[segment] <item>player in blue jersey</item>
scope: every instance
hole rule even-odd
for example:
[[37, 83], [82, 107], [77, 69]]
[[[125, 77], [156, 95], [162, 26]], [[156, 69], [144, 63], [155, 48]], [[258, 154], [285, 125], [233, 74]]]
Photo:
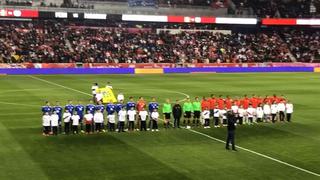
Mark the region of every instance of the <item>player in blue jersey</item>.
[[80, 100], [76, 106], [75, 105], [75, 110], [79, 116], [80, 117], [79, 121], [81, 129], [81, 132], [84, 133], [83, 126], [83, 119], [85, 108], [82, 104], [81, 106], [81, 102]]
[[129, 110], [133, 108], [134, 109], [136, 109], [136, 104], [133, 99], [133, 97], [130, 97], [129, 100], [126, 105], [126, 109]]
[[[119, 113], [122, 109], [122, 108], [126, 106], [123, 104], [123, 100], [120, 100], [116, 105], [115, 103], [116, 108], [117, 109], [115, 109], [117, 114], [119, 114]], [[116, 127], [119, 128], [119, 124], [120, 125], [118, 120], [117, 123]], [[118, 131], [118, 130], [119, 129], [115, 130]]]
[[75, 105], [73, 105], [71, 100], [69, 100], [67, 105], [65, 107], [65, 111], [66, 109], [69, 113], [73, 114], [74, 106]]
[[93, 105], [93, 100], [91, 100], [90, 99], [89, 104], [86, 105], [86, 111], [92, 114], [93, 115], [94, 115], [95, 109], [96, 108], [94, 104]]
[[55, 113], [56, 111], [59, 118], [58, 122], [59, 126], [59, 131], [61, 134], [62, 130], [62, 117], [63, 109], [61, 105], [60, 107], [60, 102], [58, 101], [56, 101], [56, 104], [53, 108], [53, 110]]
[[42, 106], [41, 110], [43, 114], [43, 115], [47, 113], [50, 115], [52, 112], [52, 107], [50, 105], [49, 101], [46, 101], [44, 106]]
[[[151, 113], [154, 112], [155, 109], [159, 110], [157, 109], [159, 109], [159, 105], [156, 101], [156, 98], [154, 97], [153, 96], [151, 102], [149, 102], [148, 109], [151, 117]], [[152, 123], [151, 125], [152, 122], [150, 117], [148, 128], [149, 126], [148, 130], [149, 129], [152, 127]]]

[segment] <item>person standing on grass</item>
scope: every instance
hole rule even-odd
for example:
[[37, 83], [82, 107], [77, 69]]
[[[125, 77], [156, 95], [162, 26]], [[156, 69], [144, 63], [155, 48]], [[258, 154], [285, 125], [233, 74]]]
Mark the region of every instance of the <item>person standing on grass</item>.
[[[137, 102], [137, 112], [138, 116], [140, 112], [141, 111], [146, 108], [146, 103], [143, 97], [139, 97], [139, 100]], [[141, 120], [140, 115], [137, 119], [137, 125], [138, 131], [140, 126]]]
[[266, 102], [263, 106], [264, 120], [265, 122], [269, 122], [270, 121], [271, 109], [269, 102]]
[[[129, 101], [127, 102], [126, 107], [127, 111], [131, 110], [135, 110], [136, 108], [136, 102], [135, 104], [134, 100], [132, 96], [130, 98], [129, 96]], [[129, 129], [130, 122], [129, 118], [129, 114], [126, 115], [128, 115], [127, 118], [127, 128]]]
[[[158, 102], [157, 102], [155, 97], [152, 97], [151, 103], [150, 101], [148, 107], [148, 109], [150, 114], [150, 118], [151, 116], [151, 113], [154, 112], [155, 108], [158, 112], [159, 106]], [[151, 119], [151, 117], [149, 121], [148, 128], [148, 129], [146, 130], [151, 129], [152, 125], [152, 121], [153, 122]]]
[[66, 110], [72, 114], [73, 114], [74, 109], [74, 105], [73, 105], [71, 100], [69, 100], [67, 105], [65, 106], [65, 110]]
[[169, 99], [166, 99], [166, 101], [163, 105], [162, 112], [163, 110], [164, 120], [164, 126], [165, 128], [169, 128], [171, 116], [172, 108], [171, 104]]
[[80, 100], [76, 106], [75, 105], [75, 110], [77, 113], [77, 114], [80, 118], [79, 120], [81, 133], [84, 133], [83, 124], [83, 119], [85, 107], [81, 104], [81, 102]]
[[125, 124], [127, 113], [125, 109], [125, 106], [122, 106], [122, 108], [118, 113], [118, 117], [119, 127], [118, 131], [119, 133], [121, 132], [125, 132], [124, 130]]
[[257, 108], [256, 109], [257, 122], [259, 123], [263, 121], [264, 112], [263, 109], [262, 104], [259, 104]]
[[[95, 111], [95, 105], [94, 105], [92, 100], [89, 100], [89, 104], [86, 105], [86, 112], [88, 112], [93, 115], [94, 115]], [[94, 132], [94, 123], [92, 120], [91, 128], [91, 132]]]
[[157, 110], [158, 109], [154, 109], [154, 110], [151, 114], [152, 124], [152, 128], [151, 126], [152, 131], [159, 131], [158, 128], [158, 124], [159, 114]]
[[230, 142], [232, 146], [232, 150], [237, 151], [235, 147], [235, 137], [236, 123], [236, 119], [235, 115], [231, 112], [229, 111], [227, 114], [227, 119], [228, 123], [227, 128], [227, 134], [226, 147], [224, 147], [228, 150], [230, 149], [229, 146]]
[[191, 115], [193, 111], [193, 107], [191, 101], [190, 103], [190, 99], [189, 96], [186, 100], [186, 101], [183, 105], [184, 118], [185, 118], [183, 122], [184, 125], [186, 125], [186, 128], [190, 128]]
[[201, 108], [201, 102], [199, 101], [199, 97], [195, 97], [195, 101], [192, 103], [193, 113], [194, 113], [193, 120], [193, 125], [199, 126], [200, 124]]
[[56, 136], [57, 135], [58, 135], [59, 118], [59, 116], [56, 111], [53, 111], [53, 113], [50, 117], [51, 124], [52, 130], [52, 134]]
[[93, 83], [92, 87], [91, 87], [93, 99], [94, 103], [96, 100], [96, 96], [97, 92], [96, 91], [99, 87], [98, 88], [98, 83]]
[[247, 114], [248, 120], [248, 124], [251, 125], [253, 124], [253, 119], [255, 115], [255, 110], [250, 103], [249, 106], [246, 112]]
[[131, 106], [131, 109], [127, 111], [129, 123], [128, 128], [129, 131], [134, 131], [134, 127], [136, 116], [136, 111], [133, 106], [132, 108]]
[[291, 101], [288, 100], [286, 104], [286, 114], [287, 122], [291, 122], [291, 118], [293, 111], [293, 103], [292, 105]]
[[206, 108], [202, 111], [202, 115], [205, 122], [204, 123], [204, 128], [210, 128], [210, 111], [208, 107], [204, 107]]
[[243, 124], [243, 120], [244, 116], [246, 113], [247, 112], [243, 109], [242, 105], [240, 105], [238, 111], [238, 121], [239, 125], [242, 125]]
[[[119, 113], [122, 109], [124, 106], [124, 104], [122, 100], [120, 101], [115, 105], [116, 107], [116, 112], [118, 116], [119, 117]], [[119, 124], [119, 118], [118, 119], [116, 127], [118, 131], [120, 125]]]
[[278, 111], [279, 115], [279, 119], [282, 123], [283, 122], [285, 118], [285, 114], [286, 106], [284, 102], [285, 101], [280, 101], [277, 106]]
[[116, 105], [115, 105], [111, 102], [109, 102], [106, 106], [106, 110], [108, 114], [107, 118], [108, 120], [108, 130], [110, 131], [114, 131], [115, 129], [115, 119]]
[[104, 120], [104, 117], [102, 111], [98, 109], [98, 111], [97, 109], [94, 115], [94, 118], [93, 119], [95, 124], [95, 128], [96, 132], [100, 133], [101, 131], [102, 133], [102, 124]]
[[79, 133], [78, 129], [80, 118], [81, 117], [77, 114], [76, 110], [72, 116], [71, 115], [72, 124], [72, 128], [73, 134], [78, 134]]
[[71, 114], [68, 110], [64, 110], [66, 111], [63, 113], [64, 128], [64, 133], [68, 135], [69, 135], [70, 129], [70, 120], [72, 115]]
[[172, 113], [174, 118], [174, 128], [180, 128], [180, 121], [182, 114], [182, 108], [180, 104], [179, 105], [179, 100], [176, 100], [176, 102], [173, 107], [172, 109]]
[[43, 133], [44, 136], [49, 136], [50, 130], [50, 117], [49, 112], [45, 112], [43, 116], [42, 117]]
[[91, 134], [92, 132], [93, 117], [93, 115], [90, 111], [86, 111], [86, 115], [85, 113], [84, 117], [86, 128], [86, 134]]
[[276, 102], [275, 100], [271, 106], [271, 118], [273, 123], [277, 122], [276, 121], [277, 113], [278, 111]]
[[222, 126], [227, 126], [227, 109], [226, 108], [222, 109], [219, 108], [220, 117], [222, 117]]
[[219, 120], [220, 116], [220, 111], [217, 105], [216, 105], [213, 110], [214, 116], [213, 114], [214, 120], [214, 127], [217, 128], [221, 126], [219, 126], [220, 122], [220, 118]]
[[59, 101], [56, 101], [56, 105], [53, 107], [53, 111], [57, 112], [57, 114], [59, 117], [59, 122], [58, 120], [59, 126], [59, 131], [61, 134], [62, 130], [62, 117], [63, 109], [60, 105]]
[[[98, 100], [98, 104], [96, 106], [96, 110], [100, 111], [103, 115], [105, 108], [105, 107], [100, 100], [99, 102]], [[100, 126], [100, 131], [105, 132], [104, 127], [104, 120], [103, 120], [99, 123], [101, 123]]]
[[146, 123], [148, 116], [148, 112], [144, 109], [146, 108], [142, 108], [140, 112], [139, 110], [139, 117], [141, 121], [140, 124], [140, 131], [147, 131], [146, 127]]

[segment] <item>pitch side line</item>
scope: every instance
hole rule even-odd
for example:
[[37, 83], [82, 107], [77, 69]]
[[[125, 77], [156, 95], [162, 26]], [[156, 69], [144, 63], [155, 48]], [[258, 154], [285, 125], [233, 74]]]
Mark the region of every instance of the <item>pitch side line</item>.
[[[260, 153], [246, 148], [239, 146], [235, 146], [240, 149], [265, 158], [279, 163], [293, 168], [301, 171], [315, 176], [320, 177], [320, 174], [313, 172], [308, 170], [288, 163], [266, 155]], [[52, 82], [36, 77], [30, 75], [31, 78], [44, 82], [71, 90], [77, 92], [91, 96], [91, 94], [87, 93], [71, 88], [65, 86]], [[196, 134], [204, 136], [208, 138], [216, 141], [221, 143], [225, 143], [226, 142], [220, 139], [216, 138], [215, 138], [206, 134], [190, 129], [185, 129]], [[186, 94], [184, 93], [180, 93], [185, 95], [188, 97], [190, 97]]]
[[[268, 159], [279, 163], [296, 169], [313, 175], [320, 177], [320, 174], [304, 169], [288, 163], [271, 157], [260, 153], [246, 148], [239, 146], [235, 146], [238, 148], [243, 150], [257, 155]], [[204, 133], [199, 132], [191, 129], [186, 129], [192, 132], [206, 137], [221, 143], [225, 143], [226, 142], [220, 139], [215, 138]]]

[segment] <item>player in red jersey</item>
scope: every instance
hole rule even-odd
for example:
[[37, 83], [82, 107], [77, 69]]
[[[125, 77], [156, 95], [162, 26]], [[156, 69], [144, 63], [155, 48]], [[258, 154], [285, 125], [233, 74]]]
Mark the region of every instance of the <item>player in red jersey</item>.
[[[139, 114], [139, 112], [146, 108], [146, 103], [143, 97], [139, 97], [138, 101], [137, 102], [137, 112], [138, 110], [137, 114]], [[137, 127], [140, 127], [140, 120], [141, 122], [140, 115], [137, 122]]]
[[225, 100], [225, 105], [228, 111], [229, 109], [230, 111], [233, 101], [230, 97], [231, 96], [227, 96], [227, 98]]
[[211, 94], [211, 98], [208, 99], [208, 100], [210, 104], [209, 111], [210, 109], [210, 115], [213, 116], [215, 107], [216, 105], [217, 100], [214, 94]]
[[209, 99], [207, 99], [204, 95], [203, 98], [201, 102], [201, 107], [202, 111], [207, 110], [205, 109], [210, 109], [210, 103]]
[[218, 108], [221, 110], [225, 108], [225, 101], [222, 97], [222, 95], [219, 95], [219, 97], [217, 101], [218, 105]]
[[258, 101], [255, 95], [254, 93], [250, 99], [250, 104], [251, 104], [253, 108], [257, 108], [258, 106]]
[[244, 110], [248, 109], [250, 103], [250, 99], [246, 96], [248, 95], [244, 95], [244, 99], [243, 97], [242, 102], [243, 109], [246, 109]]

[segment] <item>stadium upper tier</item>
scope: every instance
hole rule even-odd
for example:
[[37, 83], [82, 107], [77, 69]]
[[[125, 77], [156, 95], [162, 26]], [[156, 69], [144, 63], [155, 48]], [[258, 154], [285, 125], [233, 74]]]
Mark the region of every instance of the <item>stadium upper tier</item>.
[[[0, 62], [44, 62], [48, 63], [79, 62], [120, 63], [201, 63], [231, 62], [233, 63], [252, 62], [287, 62], [298, 61], [309, 62], [318, 59], [320, 53], [319, 32], [289, 31], [278, 31], [266, 32], [262, 31], [250, 33], [246, 32], [232, 32], [228, 30], [206, 30], [207, 26], [201, 27], [200, 31], [195, 32], [195, 29], [177, 30], [169, 29], [165, 30], [157, 29], [156, 26], [148, 25], [143, 28], [136, 28], [135, 25], [121, 24], [103, 24], [98, 27], [76, 25], [72, 23], [64, 23], [57, 21], [40, 21], [36, 22], [9, 22], [0, 24]], [[176, 25], [168, 28], [179, 28]]]

